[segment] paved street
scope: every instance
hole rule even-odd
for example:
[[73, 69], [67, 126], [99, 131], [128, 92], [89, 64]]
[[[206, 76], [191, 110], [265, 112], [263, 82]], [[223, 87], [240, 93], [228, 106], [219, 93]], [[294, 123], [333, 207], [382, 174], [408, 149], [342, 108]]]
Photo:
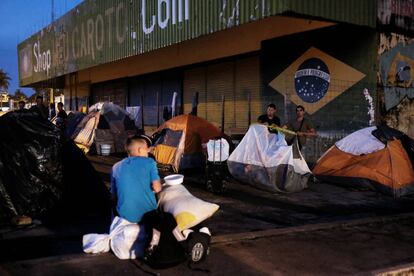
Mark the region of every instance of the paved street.
[[[215, 195], [205, 190], [204, 183], [204, 177], [201, 173], [186, 174], [184, 181], [186, 186], [194, 195], [207, 201], [216, 203], [222, 208], [210, 219], [206, 223], [216, 235], [254, 231], [300, 225], [335, 221], [395, 214], [410, 212], [414, 212], [414, 197], [405, 197], [397, 199], [372, 191], [356, 189], [351, 187], [346, 188], [323, 183], [309, 183], [309, 188], [301, 192], [290, 194], [271, 193], [259, 190], [232, 180], [227, 185], [228, 192], [223, 195]], [[96, 169], [107, 182], [109, 186], [109, 174], [111, 166], [120, 158], [113, 157], [91, 156], [89, 158]]]
[[[0, 49], [0, 275], [236, 275], [414, 275], [414, 0], [263, 0], [259, 1], [189, 0], [73, 0], [69, 1], [41, 0], [32, 1], [0, 0], [1, 20]], [[137, 226], [114, 220], [116, 212], [128, 220], [158, 225], [163, 243], [166, 235], [158, 220], [141, 215], [154, 208], [159, 198], [160, 207], [173, 213], [180, 229], [194, 223], [192, 236], [183, 243], [189, 249], [201, 249], [196, 232], [206, 226], [211, 234], [211, 253], [205, 261], [196, 265], [185, 263], [163, 270], [153, 270], [140, 260], [120, 260], [117, 256], [131, 257], [134, 246], [126, 246], [125, 240], [136, 242]], [[127, 156], [147, 158], [150, 147], [155, 162], [138, 158], [118, 165], [114, 171], [114, 195], [109, 192], [112, 166]], [[172, 176], [168, 185], [182, 184], [160, 193], [155, 165], [162, 180], [177, 170], [185, 177]], [[112, 246], [114, 252], [93, 255], [83, 253], [83, 237], [88, 234], [109, 234], [108, 241], [101, 236], [85, 236], [85, 251], [103, 252]], [[278, 182], [277, 192], [269, 192], [273, 181]], [[166, 254], [156, 251], [154, 259], [160, 260]], [[135, 135], [152, 135], [152, 142]], [[200, 168], [207, 154], [212, 161]], [[224, 162], [229, 162], [233, 176], [228, 171]]]
[[208, 269], [208, 275], [371, 275], [388, 270], [394, 267], [404, 265], [409, 267], [414, 260], [414, 215], [406, 215], [394, 221], [380, 220], [376, 222], [357, 224], [326, 224], [318, 229], [308, 230], [295, 227], [287, 229], [280, 233], [274, 232], [273, 236], [229, 242], [223, 241], [213, 243], [209, 258], [204, 262], [190, 269], [184, 264], [170, 269], [155, 271], [144, 265], [139, 265], [134, 261], [125, 261], [119, 260], [111, 253], [93, 256], [81, 253], [79, 247], [77, 253], [4, 263], [0, 266], [0, 274], [19, 275], [119, 275], [127, 273], [134, 275], [148, 275], [147, 271], [159, 273], [163, 275], [204, 275]]
[[[185, 185], [195, 196], [220, 205], [220, 210], [212, 217], [205, 222], [213, 234], [212, 252], [207, 261], [190, 270], [185, 263], [177, 267], [156, 272], [167, 275], [178, 275], [205, 274], [207, 269], [211, 275], [239, 274], [244, 275], [339, 275], [370, 274], [400, 266], [404, 267], [414, 261], [414, 197], [395, 199], [370, 191], [335, 186], [324, 183], [311, 183], [307, 190], [293, 194], [274, 194], [255, 189], [232, 180], [228, 184], [228, 192], [223, 195], [214, 195], [204, 189], [202, 176], [193, 173], [186, 176]], [[102, 233], [107, 231], [107, 225], [104, 221], [92, 217], [66, 223], [20, 229], [8, 228], [4, 225], [0, 230], [0, 274], [21, 275], [118, 275], [126, 272], [144, 276], [150, 269], [135, 262], [119, 260], [111, 253], [94, 256], [84, 254], [81, 249], [81, 238], [83, 234], [94, 232]], [[106, 182], [109, 178], [109, 168], [120, 158], [93, 156], [89, 159]]]

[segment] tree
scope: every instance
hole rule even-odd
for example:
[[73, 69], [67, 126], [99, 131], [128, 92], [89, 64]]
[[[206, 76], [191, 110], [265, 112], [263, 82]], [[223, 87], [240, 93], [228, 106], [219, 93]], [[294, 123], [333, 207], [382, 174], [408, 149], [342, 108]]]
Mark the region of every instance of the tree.
[[11, 78], [9, 77], [8, 73], [7, 73], [2, 69], [0, 69], [0, 89], [3, 88], [3, 90], [8, 90]]
[[17, 89], [12, 97], [11, 97], [15, 102], [22, 101], [22, 100], [26, 102], [28, 98], [20, 89]]

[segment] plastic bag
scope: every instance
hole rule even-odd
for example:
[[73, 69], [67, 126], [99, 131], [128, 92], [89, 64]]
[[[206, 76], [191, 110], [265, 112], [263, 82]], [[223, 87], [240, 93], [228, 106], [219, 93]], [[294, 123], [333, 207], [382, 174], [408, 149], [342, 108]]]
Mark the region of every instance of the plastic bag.
[[0, 152], [0, 218], [8, 218], [18, 215], [23, 215], [36, 216], [55, 206], [56, 202], [61, 198], [63, 189], [63, 179], [61, 157], [61, 144], [60, 131], [50, 122], [42, 118], [38, 114], [28, 111], [24, 112], [11, 112], [0, 117], [0, 146], [2, 150]]

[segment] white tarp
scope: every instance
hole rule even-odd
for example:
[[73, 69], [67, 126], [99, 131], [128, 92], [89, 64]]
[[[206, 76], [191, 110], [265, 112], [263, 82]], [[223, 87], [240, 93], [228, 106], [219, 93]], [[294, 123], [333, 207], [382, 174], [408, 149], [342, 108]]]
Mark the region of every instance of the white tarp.
[[284, 135], [280, 133], [277, 134], [269, 132], [267, 126], [258, 124], [253, 124], [237, 147], [230, 156], [228, 160], [231, 161], [260, 166], [265, 167], [274, 167], [280, 164], [288, 164], [294, 166], [295, 172], [303, 174], [311, 172], [306, 162], [303, 157], [297, 161], [294, 161], [292, 146], [288, 146]]
[[293, 146], [288, 146], [282, 133], [277, 134], [269, 132], [267, 126], [258, 124], [253, 124], [237, 147], [233, 152], [228, 159], [228, 166], [231, 174], [237, 179], [243, 182], [269, 190], [276, 191], [286, 191], [290, 192], [302, 190], [307, 187], [306, 184], [311, 172], [305, 160], [298, 150], [294, 151]]
[[341, 151], [355, 155], [368, 154], [385, 148], [385, 145], [374, 136], [373, 137], [372, 132], [378, 128], [376, 127], [369, 127], [356, 131], [340, 140], [335, 144]]

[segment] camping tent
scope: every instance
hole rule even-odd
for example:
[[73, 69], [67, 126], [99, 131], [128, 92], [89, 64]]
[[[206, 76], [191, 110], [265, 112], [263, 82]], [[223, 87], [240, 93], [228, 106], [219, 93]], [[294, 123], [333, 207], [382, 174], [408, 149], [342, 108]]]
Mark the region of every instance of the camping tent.
[[370, 127], [362, 129], [351, 134], [339, 141], [326, 152], [318, 161], [313, 172], [318, 179], [324, 180], [335, 183], [347, 185], [353, 184], [367, 186], [382, 192], [398, 196], [409, 194], [414, 192], [414, 174], [412, 161], [410, 157], [414, 153], [413, 148], [414, 142], [402, 133], [388, 127], [380, 126], [382, 127]]
[[101, 144], [107, 144], [111, 145], [111, 152], [124, 152], [124, 145], [128, 135], [135, 134], [137, 129], [136, 129], [134, 121], [124, 109], [112, 103], [106, 102], [104, 103], [98, 103], [90, 107], [88, 113], [77, 126], [72, 136], [72, 138], [78, 146], [88, 151], [93, 143], [96, 143], [96, 148], [99, 154]]
[[192, 168], [201, 166], [204, 164], [205, 158], [202, 153], [202, 143], [206, 143], [211, 139], [222, 135], [219, 129], [209, 122], [199, 117], [191, 115], [180, 115], [169, 120], [159, 127], [157, 131], [158, 135], [155, 139], [154, 146], [154, 155], [158, 163], [171, 165], [175, 171], [182, 169]]
[[66, 114], [68, 115], [66, 119], [65, 126], [65, 135], [68, 137], [72, 137], [77, 128], [77, 126], [82, 120], [86, 115], [85, 113], [76, 111], [70, 111]]
[[294, 192], [302, 190], [307, 187], [307, 182], [311, 174], [306, 162], [297, 147], [297, 142], [290, 146], [287, 145], [284, 135], [280, 133], [270, 133], [266, 126], [258, 124], [252, 124], [248, 131], [240, 143], [230, 156], [227, 162], [229, 170], [233, 177], [241, 181], [256, 187], [270, 191], [287, 192]]
[[[86, 116], [85, 113], [76, 111], [67, 111], [67, 118], [65, 122], [65, 136], [70, 138], [71, 137], [72, 137], [76, 129], [78, 124], [82, 121], [82, 119]], [[52, 118], [51, 122], [56, 125], [58, 117], [56, 116]]]

